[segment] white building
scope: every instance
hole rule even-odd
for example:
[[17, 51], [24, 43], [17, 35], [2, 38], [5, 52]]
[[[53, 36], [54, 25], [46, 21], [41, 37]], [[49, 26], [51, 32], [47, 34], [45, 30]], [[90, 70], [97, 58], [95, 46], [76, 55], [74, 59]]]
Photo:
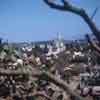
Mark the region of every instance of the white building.
[[64, 51], [65, 49], [66, 51], [66, 46], [64, 44], [63, 39], [61, 39], [60, 34], [57, 38], [56, 40], [55, 38], [53, 45], [49, 45], [47, 46], [49, 50], [47, 54], [45, 55], [49, 56], [51, 55], [55, 55], [59, 54], [59, 53]]

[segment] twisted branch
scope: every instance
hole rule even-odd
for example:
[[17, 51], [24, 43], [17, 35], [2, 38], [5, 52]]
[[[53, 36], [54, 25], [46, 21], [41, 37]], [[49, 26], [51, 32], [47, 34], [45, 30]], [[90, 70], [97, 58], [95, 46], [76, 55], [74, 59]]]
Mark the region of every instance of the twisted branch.
[[77, 100], [84, 100], [79, 94], [73, 91], [67, 83], [60, 79], [59, 79], [49, 72], [42, 71], [38, 71], [31, 73], [30, 71], [30, 73], [26, 71], [26, 72], [17, 71], [3, 70], [1, 71], [0, 69], [0, 75], [8, 75], [6, 76], [13, 75], [11, 76], [20, 75], [30, 75], [36, 77], [44, 77], [45, 76], [48, 81], [52, 82], [58, 86], [66, 91], [66, 93], [68, 93], [77, 98]]
[[57, 10], [64, 11], [68, 11], [73, 13], [82, 17], [83, 19], [88, 25], [92, 32], [96, 37], [99, 42], [100, 42], [100, 31], [96, 26], [95, 24], [88, 15], [85, 11], [84, 9], [76, 7], [72, 5], [66, 0], [62, 0], [62, 5], [57, 4], [50, 0], [43, 0], [49, 7]]
[[93, 48], [94, 49], [100, 54], [100, 47], [92, 40], [88, 34], [87, 33], [86, 37], [88, 41]]

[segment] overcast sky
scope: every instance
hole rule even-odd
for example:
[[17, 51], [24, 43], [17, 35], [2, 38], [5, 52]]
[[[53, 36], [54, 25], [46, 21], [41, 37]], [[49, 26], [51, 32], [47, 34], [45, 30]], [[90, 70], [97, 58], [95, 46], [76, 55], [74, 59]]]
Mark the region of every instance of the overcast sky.
[[[55, 38], [57, 35], [57, 33], [60, 33], [63, 38], [69, 40], [74, 39], [78, 39], [84, 37], [85, 33], [92, 33], [84, 22], [80, 17], [68, 12], [62, 12], [51, 9], [42, 1], [44, 0], [0, 0], [0, 37], [1, 37], [6, 40], [8, 39], [11, 42], [28, 41], [49, 40]], [[68, 0], [73, 4], [76, 6], [81, 7], [82, 7], [86, 10], [90, 17], [96, 7], [100, 7], [100, 0]], [[96, 23], [97, 27], [100, 27], [100, 10], [99, 10], [94, 18], [94, 22]]]

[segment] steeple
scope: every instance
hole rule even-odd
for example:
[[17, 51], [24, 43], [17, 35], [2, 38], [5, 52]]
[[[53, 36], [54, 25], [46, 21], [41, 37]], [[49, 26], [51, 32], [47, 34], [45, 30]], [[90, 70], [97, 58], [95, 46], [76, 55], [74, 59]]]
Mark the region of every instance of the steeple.
[[61, 39], [61, 34], [59, 33], [57, 33], [57, 40], [60, 41]]

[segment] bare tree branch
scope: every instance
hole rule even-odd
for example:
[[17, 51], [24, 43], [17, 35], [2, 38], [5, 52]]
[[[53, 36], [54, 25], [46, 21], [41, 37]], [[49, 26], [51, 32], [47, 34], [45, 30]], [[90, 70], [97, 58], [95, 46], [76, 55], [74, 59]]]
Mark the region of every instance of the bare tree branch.
[[52, 74], [48, 72], [43, 72], [42, 75], [47, 77], [48, 81], [51, 81], [52, 82], [66, 91], [66, 93], [68, 93], [75, 97], [77, 100], [84, 100], [84, 98], [83, 98], [77, 93], [73, 91], [67, 83], [62, 80], [57, 78]]
[[79, 8], [72, 5], [66, 0], [62, 0], [62, 4], [64, 5], [61, 5], [57, 4], [50, 0], [43, 0], [48, 6], [57, 10], [66, 11], [68, 11], [78, 15], [82, 17], [85, 22], [87, 23], [90, 28], [92, 32], [96, 37], [99, 42], [100, 42], [100, 30], [99, 30], [91, 19], [85, 11], [84, 9]]
[[27, 75], [30, 74], [26, 71], [24, 71], [22, 72], [21, 70], [13, 71], [10, 70], [0, 69], [0, 75], [5, 76], [14, 76], [23, 75]]
[[35, 77], [44, 77], [44, 76], [48, 78], [45, 78], [49, 81], [53, 82], [55, 84], [66, 91], [66, 93], [68, 93], [77, 98], [77, 100], [84, 100], [84, 98], [83, 98], [77, 93], [73, 91], [67, 83], [60, 79], [59, 79], [49, 72], [42, 71], [38, 71], [31, 73], [30, 71], [30, 73], [26, 71], [27, 72], [15, 71], [3, 70], [1, 71], [0, 69], [0, 75], [7, 75], [7, 76], [11, 75], [15, 76], [16, 75], [31, 75]]
[[100, 47], [92, 40], [88, 34], [87, 33], [86, 37], [91, 46], [100, 54]]

